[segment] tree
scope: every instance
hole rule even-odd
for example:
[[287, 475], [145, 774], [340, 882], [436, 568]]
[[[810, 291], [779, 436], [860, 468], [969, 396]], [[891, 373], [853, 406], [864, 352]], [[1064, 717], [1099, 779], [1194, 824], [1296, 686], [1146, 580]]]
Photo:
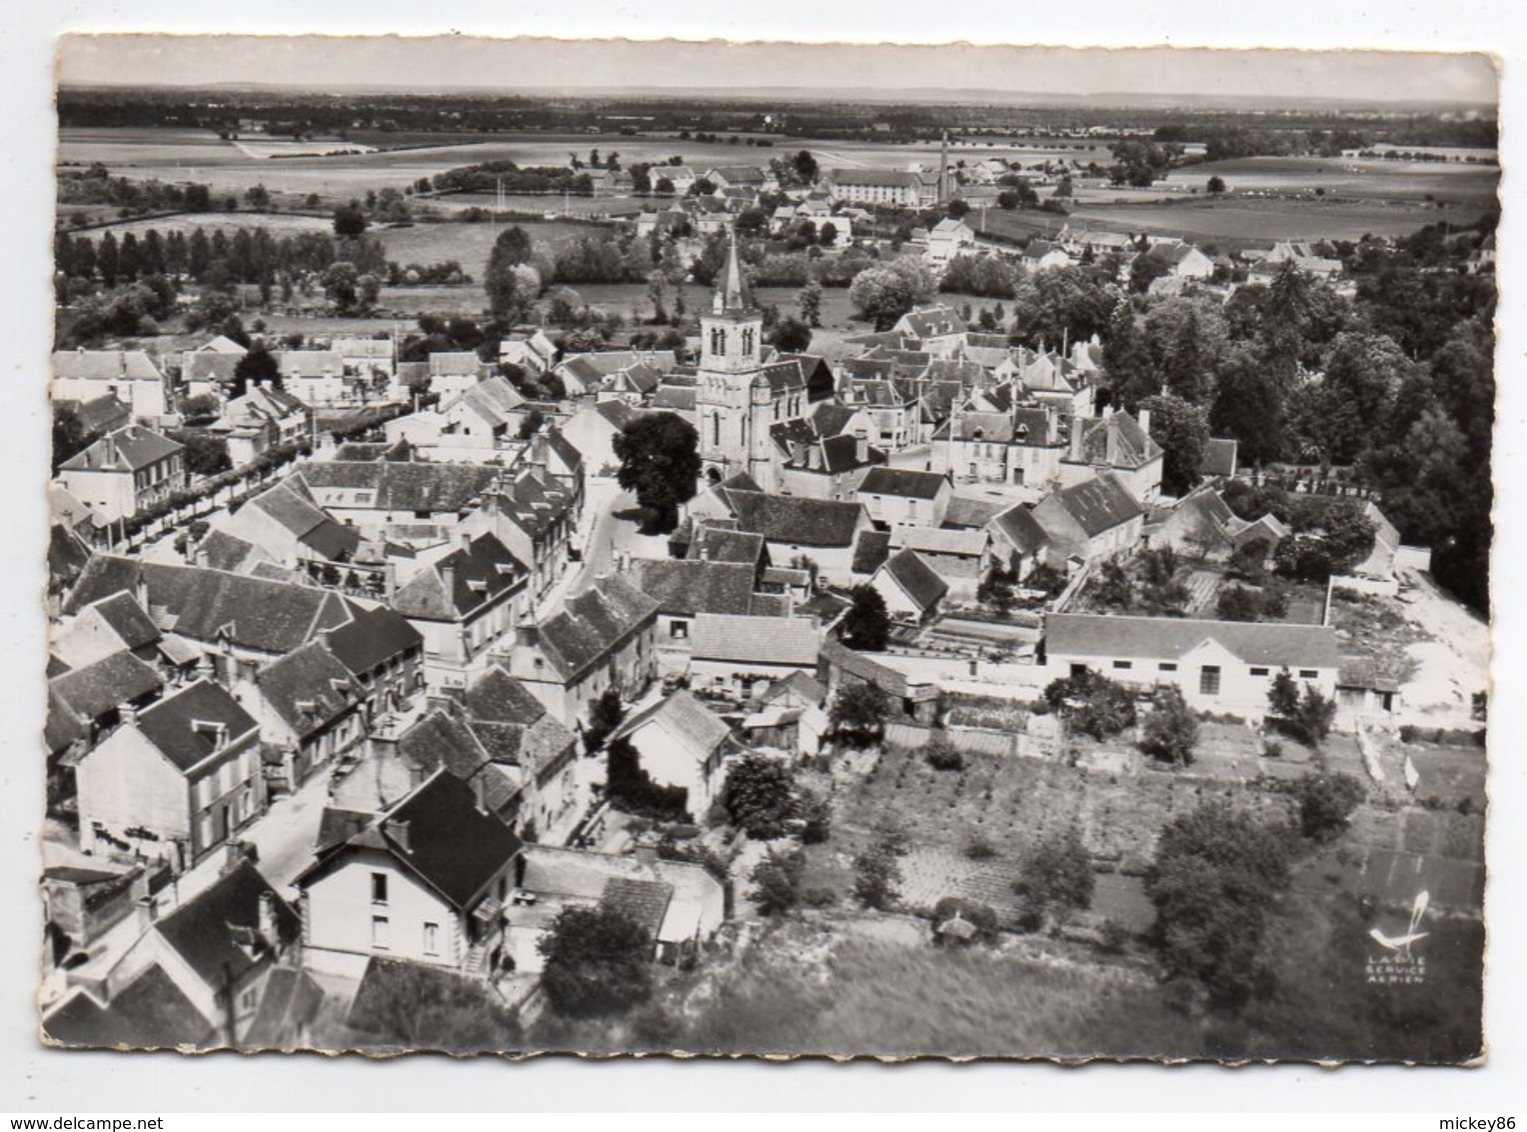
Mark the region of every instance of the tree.
[[752, 839], [767, 840], [785, 836], [787, 824], [796, 814], [796, 791], [794, 775], [783, 761], [759, 754], [749, 754], [732, 766], [728, 773], [721, 801], [732, 823], [744, 831]]
[[1025, 897], [1028, 908], [1042, 920], [1086, 909], [1090, 906], [1095, 887], [1095, 879], [1088, 854], [1077, 829], [1073, 826], [1058, 835], [1051, 835], [1034, 846], [1023, 861], [1021, 879], [1014, 884], [1015, 892]]
[[359, 238], [368, 228], [368, 220], [358, 200], [351, 200], [348, 204], [336, 210], [333, 216], [333, 230], [336, 236], [346, 239]]
[[1170, 494], [1185, 495], [1197, 485], [1210, 436], [1207, 412], [1202, 408], [1172, 394], [1162, 394], [1143, 401], [1142, 406], [1150, 411], [1150, 434], [1165, 452], [1162, 470], [1162, 490]]
[[1153, 710], [1146, 716], [1140, 746], [1146, 754], [1174, 765], [1187, 766], [1191, 764], [1199, 733], [1199, 724], [1196, 716], [1185, 702], [1180, 690], [1174, 685], [1164, 685], [1155, 690]]
[[866, 747], [881, 740], [890, 709], [889, 696], [875, 684], [846, 684], [839, 689], [831, 705], [829, 716], [834, 736], [848, 745], [857, 748]]
[[810, 348], [812, 333], [806, 322], [791, 316], [785, 316], [775, 325], [773, 333], [773, 344], [780, 353], [793, 354], [803, 353]]
[[908, 851], [907, 836], [893, 827], [885, 826], [875, 832], [870, 843], [854, 858], [853, 867], [855, 878], [853, 888], [855, 896], [865, 907], [884, 911], [889, 909], [899, 897], [899, 887], [903, 879], [899, 861]]
[[698, 450], [698, 436], [694, 427], [675, 413], [659, 411], [633, 419], [613, 439], [614, 453], [620, 461], [616, 479], [621, 487], [635, 492], [640, 505], [654, 513], [649, 528], [658, 533], [669, 533], [678, 525], [678, 506], [694, 496], [701, 466]]
[[588, 727], [584, 731], [585, 750], [590, 753], [597, 751], [624, 718], [625, 711], [618, 688], [612, 684], [593, 703], [590, 709], [590, 719]]
[[837, 226], [830, 220], [824, 220], [818, 228], [816, 233], [817, 243], [824, 248], [835, 247], [839, 233]]
[[808, 327], [815, 329], [821, 326], [822, 287], [819, 282], [812, 280], [798, 294], [798, 307], [800, 320], [806, 323]]
[[820, 793], [800, 786], [797, 791], [796, 814], [803, 824], [801, 838], [804, 844], [820, 844], [830, 839], [832, 807], [830, 800]]
[[282, 380], [278, 361], [270, 351], [262, 346], [256, 346], [245, 353], [234, 366], [234, 396], [242, 396], [253, 382], [280, 388]]
[[941, 771], [958, 771], [964, 769], [965, 759], [963, 754], [948, 737], [946, 732], [940, 731], [933, 734], [923, 750], [924, 759], [933, 769]]
[[554, 1011], [566, 1017], [597, 1017], [620, 1013], [646, 1000], [651, 994], [653, 942], [646, 930], [620, 912], [601, 906], [569, 906], [560, 911], [536, 946], [544, 959], [541, 987]]
[[520, 226], [511, 226], [499, 234], [491, 251], [484, 273], [484, 284], [494, 316], [514, 321], [522, 319], [538, 296], [541, 285], [541, 275], [532, 264], [533, 246], [529, 237]]
[[1359, 780], [1348, 774], [1337, 772], [1309, 775], [1299, 780], [1294, 791], [1299, 807], [1299, 817], [1301, 832], [1306, 838], [1320, 842], [1332, 841], [1346, 831], [1351, 814], [1366, 796], [1366, 791]]
[[1154, 861], [1146, 877], [1146, 892], [1157, 913], [1149, 938], [1157, 950], [1167, 976], [1193, 979], [1219, 1008], [1238, 1009], [1258, 990], [1268, 987], [1271, 977], [1260, 954], [1268, 906], [1288, 885], [1291, 862], [1291, 831], [1235, 809], [1223, 802], [1210, 802], [1174, 819], [1161, 832]]
[[862, 583], [851, 590], [852, 605], [845, 615], [841, 624], [842, 641], [847, 647], [860, 651], [883, 651], [888, 643], [891, 623], [885, 600], [878, 590], [867, 583]]
[[1052, 709], [1058, 711], [1073, 730], [1100, 740], [1107, 740], [1135, 724], [1137, 714], [1134, 696], [1120, 684], [1087, 668], [1077, 675], [1054, 680], [1045, 688], [1043, 696]]
[[1302, 690], [1286, 667], [1275, 676], [1269, 688], [1268, 696], [1270, 721], [1277, 729], [1311, 747], [1316, 747], [1329, 733], [1335, 721], [1337, 703], [1326, 697], [1312, 684], [1304, 684]]
[[1209, 178], [1206, 185], [1206, 191], [1212, 195], [1218, 195], [1223, 194], [1226, 190], [1226, 185], [1223, 179], [1216, 175]]
[[55, 401], [53, 405], [52, 436], [52, 456], [54, 469], [88, 447], [96, 437], [88, 431], [74, 409], [68, 405]]
[[919, 258], [903, 257], [886, 265], [867, 268], [856, 275], [849, 289], [850, 300], [863, 317], [873, 322], [877, 330], [888, 330], [905, 314], [919, 304], [928, 301], [936, 291], [936, 281]]
[[753, 887], [748, 894], [761, 915], [772, 917], [788, 915], [801, 901], [801, 881], [805, 871], [806, 859], [804, 852], [798, 849], [786, 853], [772, 848], [748, 875]]
[[1121, 295], [1112, 284], [1098, 279], [1092, 270], [1076, 267], [1057, 267], [1023, 275], [1015, 282], [1012, 331], [1022, 344], [1034, 348], [1045, 346], [1058, 348], [1066, 341], [1085, 341], [1104, 331], [1117, 307]]
[[809, 151], [804, 149], [797, 152], [791, 159], [791, 165], [800, 184], [807, 186], [814, 185], [819, 175], [819, 168], [817, 160]]
[[354, 310], [359, 300], [358, 283], [359, 275], [353, 263], [341, 261], [331, 264], [324, 272], [322, 278], [322, 287], [327, 298], [342, 313]]
[[1240, 585], [1227, 585], [1220, 589], [1216, 603], [1216, 616], [1219, 620], [1239, 622], [1254, 622], [1259, 620], [1262, 604], [1259, 595], [1254, 591]]
[[246, 190], [245, 199], [252, 210], [259, 212], [265, 212], [271, 205], [271, 199], [269, 191], [260, 183]]

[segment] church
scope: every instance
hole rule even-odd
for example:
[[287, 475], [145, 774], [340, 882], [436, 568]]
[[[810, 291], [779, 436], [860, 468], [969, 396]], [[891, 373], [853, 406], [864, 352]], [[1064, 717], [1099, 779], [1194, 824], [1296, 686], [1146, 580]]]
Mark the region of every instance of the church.
[[762, 341], [762, 314], [755, 306], [743, 272], [734, 232], [710, 312], [701, 316], [701, 346], [696, 403], [703, 474], [713, 484], [740, 473], [748, 475], [766, 492], [779, 492], [782, 479], [781, 470], [790, 450], [783, 435], [803, 425], [809, 409], [806, 371], [798, 359], [765, 361]]

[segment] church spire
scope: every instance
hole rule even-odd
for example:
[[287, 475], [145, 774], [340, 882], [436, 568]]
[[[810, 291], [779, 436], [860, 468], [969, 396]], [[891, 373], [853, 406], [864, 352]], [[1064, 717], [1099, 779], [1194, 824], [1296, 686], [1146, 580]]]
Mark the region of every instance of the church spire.
[[719, 286], [714, 294], [713, 307], [715, 313], [744, 311], [751, 307], [750, 298], [746, 288], [736, 241], [735, 227], [729, 230], [729, 247]]

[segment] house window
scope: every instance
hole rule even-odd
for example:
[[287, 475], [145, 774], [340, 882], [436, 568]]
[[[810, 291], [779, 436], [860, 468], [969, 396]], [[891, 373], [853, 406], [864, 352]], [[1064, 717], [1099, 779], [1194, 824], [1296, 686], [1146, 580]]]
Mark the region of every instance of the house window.
[[239, 1008], [241, 1012], [245, 1012], [254, 1010], [258, 1002], [258, 987], [251, 987], [246, 989], [241, 993], [239, 1001]]
[[372, 921], [372, 946], [376, 949], [389, 949], [389, 918], [382, 916], [373, 916]]
[[371, 903], [383, 905], [388, 904], [388, 876], [384, 873], [371, 873]]
[[1201, 668], [1199, 688], [1200, 694], [1208, 696], [1217, 696], [1220, 691], [1221, 669], [1217, 666], [1205, 666]]
[[426, 954], [439, 954], [439, 927], [437, 923], [426, 922], [423, 926], [423, 949]]
[[1088, 670], [1086, 664], [1072, 663], [1070, 666], [1070, 678], [1079, 678], [1085, 676]]
[[1160, 662], [1157, 669], [1162, 672], [1175, 672], [1179, 669], [1175, 662]]
[[1318, 674], [1317, 670], [1302, 669], [1298, 672], [1301, 679], [1312, 680], [1317, 678]]
[[1116, 670], [1128, 670], [1132, 669], [1132, 661], [1124, 660], [1116, 660], [1112, 662], [1112, 667]]
[[672, 639], [687, 639], [689, 626], [688, 621], [678, 620], [674, 620], [670, 626], [670, 635]]
[[1267, 677], [1269, 674], [1269, 669], [1265, 667], [1253, 667], [1249, 669], [1251, 677]]

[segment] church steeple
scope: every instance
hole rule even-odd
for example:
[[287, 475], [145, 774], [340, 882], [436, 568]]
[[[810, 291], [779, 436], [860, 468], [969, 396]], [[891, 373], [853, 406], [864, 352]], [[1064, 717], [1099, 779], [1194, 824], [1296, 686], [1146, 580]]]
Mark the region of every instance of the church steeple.
[[715, 314], [744, 312], [752, 309], [751, 296], [746, 285], [736, 241], [735, 227], [729, 231], [729, 244], [728, 253], [719, 284], [713, 298], [713, 310]]

